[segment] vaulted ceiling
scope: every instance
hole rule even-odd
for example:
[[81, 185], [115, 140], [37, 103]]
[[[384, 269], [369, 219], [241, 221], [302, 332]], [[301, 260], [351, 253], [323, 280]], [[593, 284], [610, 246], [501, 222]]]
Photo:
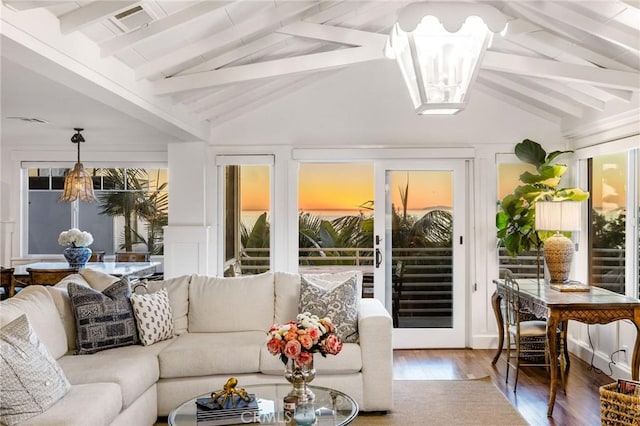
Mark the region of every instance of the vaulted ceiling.
[[[253, 110], [353, 64], [372, 61], [389, 61], [382, 55], [387, 36], [401, 9], [411, 1], [239, 1], [49, 1], [3, 0], [3, 4], [12, 12], [12, 26], [32, 16], [41, 17], [46, 13], [58, 22], [57, 43], [83, 35], [99, 54], [94, 63], [114, 60], [131, 74], [126, 77], [145, 90], [146, 96], [171, 105], [195, 123], [214, 126]], [[507, 16], [509, 24], [507, 34], [496, 37], [483, 59], [474, 87], [517, 107], [546, 118], [581, 118], [590, 110], [603, 111], [610, 102], [629, 102], [640, 87], [640, 1], [486, 1]]]

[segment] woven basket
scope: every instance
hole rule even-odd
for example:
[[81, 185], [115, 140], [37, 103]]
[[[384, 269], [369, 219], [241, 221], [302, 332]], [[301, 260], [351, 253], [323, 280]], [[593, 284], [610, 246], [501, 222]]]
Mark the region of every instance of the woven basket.
[[640, 425], [640, 396], [627, 395], [617, 392], [617, 383], [606, 385], [600, 387], [601, 417], [601, 425]]

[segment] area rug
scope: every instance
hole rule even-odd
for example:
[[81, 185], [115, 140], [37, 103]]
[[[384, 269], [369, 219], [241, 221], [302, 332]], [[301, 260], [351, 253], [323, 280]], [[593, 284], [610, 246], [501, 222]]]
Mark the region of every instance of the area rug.
[[397, 380], [393, 381], [394, 391], [394, 409], [385, 415], [361, 413], [352, 424], [358, 426], [383, 426], [468, 425], [481, 425], [485, 426], [500, 425], [511, 426], [529, 424], [510, 403], [492, 382], [490, 377], [471, 380], [431, 380], [425, 381]]

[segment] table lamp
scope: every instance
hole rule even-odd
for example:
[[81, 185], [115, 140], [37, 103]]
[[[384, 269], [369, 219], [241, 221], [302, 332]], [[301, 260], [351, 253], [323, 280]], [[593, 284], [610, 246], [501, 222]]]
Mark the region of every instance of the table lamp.
[[536, 230], [543, 231], [556, 231], [554, 235], [544, 241], [544, 257], [550, 276], [550, 284], [565, 284], [569, 283], [569, 275], [574, 252], [574, 244], [570, 239], [560, 233], [563, 231], [579, 231], [581, 215], [579, 202], [569, 201], [539, 201], [535, 203], [535, 224]]

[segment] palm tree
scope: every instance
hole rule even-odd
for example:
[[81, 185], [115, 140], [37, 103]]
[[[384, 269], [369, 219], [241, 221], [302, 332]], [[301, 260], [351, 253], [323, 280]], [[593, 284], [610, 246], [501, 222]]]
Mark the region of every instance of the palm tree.
[[[163, 247], [158, 243], [162, 238], [162, 227], [168, 223], [168, 196], [166, 192], [166, 182], [159, 186], [156, 191], [149, 191], [143, 183], [148, 182], [148, 172], [143, 169], [106, 169], [105, 187], [116, 189], [112, 191], [106, 191], [98, 195], [101, 206], [100, 214], [115, 217], [120, 216], [124, 217], [123, 244], [119, 247], [131, 252], [134, 244], [142, 242], [147, 245], [149, 251], [155, 254], [161, 253]], [[147, 240], [142, 236], [138, 229], [138, 218], [147, 221]]]

